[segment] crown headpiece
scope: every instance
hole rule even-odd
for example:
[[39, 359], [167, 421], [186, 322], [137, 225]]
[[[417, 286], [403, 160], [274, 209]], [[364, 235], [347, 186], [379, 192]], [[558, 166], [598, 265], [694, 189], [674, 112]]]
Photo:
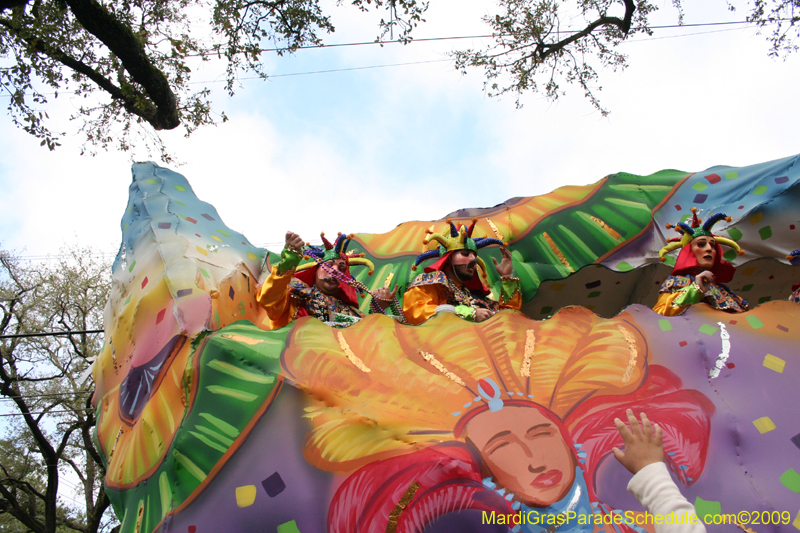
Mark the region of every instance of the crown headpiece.
[[723, 213], [716, 213], [709, 216], [704, 223], [697, 215], [697, 207], [691, 207], [692, 216], [690, 224], [683, 222], [679, 222], [675, 225], [667, 224], [665, 228], [669, 229], [674, 228], [681, 236], [667, 240], [667, 245], [662, 248], [659, 252], [660, 261], [665, 261], [665, 255], [670, 252], [677, 249], [682, 248], [688, 244], [694, 239], [702, 236], [711, 237], [715, 239], [717, 243], [728, 246], [733, 249], [741, 256], [744, 252], [735, 241], [712, 233], [712, 229], [715, 224], [723, 219], [730, 223], [732, 219]]
[[340, 258], [346, 260], [349, 266], [359, 265], [368, 267], [370, 276], [374, 270], [374, 265], [370, 260], [365, 258], [365, 254], [361, 253], [348, 253], [347, 249], [354, 235], [345, 235], [339, 232], [336, 239], [333, 244], [326, 238], [324, 233], [320, 234], [323, 243], [323, 247], [307, 245], [304, 249], [305, 253], [304, 258], [315, 260], [296, 267], [298, 272], [311, 268], [322, 262]]
[[[413, 271], [422, 262], [437, 257], [442, 257], [447, 253], [465, 249], [473, 251], [477, 254], [479, 249], [490, 245], [499, 245], [505, 247], [505, 243], [502, 240], [494, 238], [479, 238], [473, 239], [472, 235], [478, 218], [473, 218], [469, 227], [462, 225], [458, 227], [449, 219], [445, 220], [449, 227], [449, 231], [444, 234], [432, 232], [426, 229], [427, 234], [423, 241], [424, 246], [428, 244], [432, 241], [437, 241], [440, 245], [435, 249], [424, 252], [417, 257], [412, 269]], [[483, 272], [486, 272], [486, 266], [482, 259], [476, 258]]]

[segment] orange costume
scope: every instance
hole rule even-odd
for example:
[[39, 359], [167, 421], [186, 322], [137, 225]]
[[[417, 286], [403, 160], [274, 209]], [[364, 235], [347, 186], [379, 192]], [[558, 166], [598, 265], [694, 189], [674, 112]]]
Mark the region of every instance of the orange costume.
[[[350, 265], [364, 265], [370, 267], [370, 274], [375, 266], [360, 254], [348, 254], [346, 250], [350, 239], [340, 233], [334, 245], [322, 236], [324, 247], [306, 247], [307, 254], [315, 260], [299, 266], [302, 256], [296, 251], [287, 248], [283, 250], [281, 262], [272, 268], [270, 275], [257, 293], [257, 301], [266, 310], [271, 322], [270, 329], [276, 329], [286, 325], [296, 318], [306, 316], [313, 316], [334, 326], [341, 327], [350, 325], [361, 319], [365, 315], [359, 309], [357, 291], [364, 293], [367, 288], [352, 278], [349, 271]], [[318, 268], [324, 268], [330, 276], [339, 280], [339, 289], [335, 295], [325, 294], [314, 285]], [[344, 259], [347, 266], [343, 273], [331, 267], [327, 262], [335, 259]]]
[[[511, 276], [501, 277], [501, 293], [499, 303], [489, 298], [490, 292], [477, 273], [469, 280], [464, 282], [450, 278], [443, 270], [452, 253], [461, 250], [469, 250], [477, 253], [478, 249], [491, 244], [505, 245], [501, 240], [490, 238], [470, 238], [476, 222], [474, 218], [469, 228], [462, 226], [458, 228], [449, 220], [450, 231], [448, 235], [433, 233], [425, 238], [424, 244], [436, 239], [440, 244], [437, 249], [428, 251], [418, 256], [413, 269], [423, 261], [435, 257], [439, 258], [437, 262], [425, 268], [425, 272], [417, 276], [410, 285], [403, 298], [403, 313], [409, 324], [421, 324], [440, 310], [452, 312], [467, 320], [474, 320], [476, 310], [481, 308], [496, 311], [503, 309], [519, 310], [522, 302], [519, 286], [519, 279]], [[485, 274], [487, 265], [478, 257], [477, 261]]]

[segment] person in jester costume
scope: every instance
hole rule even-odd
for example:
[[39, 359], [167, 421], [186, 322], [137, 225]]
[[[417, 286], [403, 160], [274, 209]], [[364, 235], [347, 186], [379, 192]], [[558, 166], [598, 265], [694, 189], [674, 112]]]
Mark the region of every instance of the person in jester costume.
[[[522, 301], [519, 289], [519, 279], [512, 276], [512, 258], [503, 241], [493, 238], [471, 238], [477, 219], [473, 218], [469, 228], [463, 225], [458, 227], [448, 219], [449, 230], [447, 234], [429, 233], [422, 242], [426, 245], [432, 241], [437, 241], [439, 246], [418, 256], [412, 270], [425, 260], [439, 258], [434, 264], [429, 266], [413, 280], [403, 298], [403, 313], [409, 324], [420, 324], [439, 311], [453, 312], [467, 320], [481, 323], [501, 309], [520, 309]], [[481, 279], [478, 270], [479, 265], [485, 277], [486, 265], [478, 255], [478, 250], [489, 245], [502, 245], [502, 259], [499, 263], [492, 257], [495, 268], [501, 280], [501, 293], [499, 302], [489, 298], [490, 291]]]
[[[361, 254], [348, 253], [347, 249], [352, 237], [339, 233], [333, 245], [321, 234], [324, 247], [306, 246], [298, 234], [288, 231], [280, 262], [271, 269], [270, 275], [258, 291], [257, 298], [260, 305], [264, 307], [271, 322], [270, 328], [275, 329], [285, 326], [298, 317], [313, 316], [336, 327], [343, 327], [356, 322], [365, 315], [359, 310], [358, 295], [365, 296], [367, 290], [366, 286], [354, 279], [350, 273], [350, 267], [356, 265], [368, 266], [370, 276], [375, 266]], [[397, 288], [391, 291], [384, 286], [372, 292], [375, 310], [382, 310], [388, 307], [396, 294]], [[312, 261], [300, 264], [304, 258]]]
[[670, 239], [665, 247], [660, 250], [659, 255], [663, 262], [667, 253], [680, 248], [680, 252], [671, 274], [661, 286], [659, 298], [654, 308], [657, 313], [667, 316], [673, 316], [681, 313], [693, 304], [704, 302], [719, 310], [734, 313], [748, 311], [748, 303], [724, 284], [731, 280], [735, 271], [735, 267], [722, 258], [721, 244], [731, 247], [740, 255], [744, 253], [735, 241], [711, 233], [713, 226], [723, 219], [730, 222], [731, 218], [722, 213], [712, 214], [704, 223], [697, 215], [697, 208], [693, 207], [691, 225], [681, 222], [674, 226], [667, 224], [668, 229], [674, 227], [681, 237]]

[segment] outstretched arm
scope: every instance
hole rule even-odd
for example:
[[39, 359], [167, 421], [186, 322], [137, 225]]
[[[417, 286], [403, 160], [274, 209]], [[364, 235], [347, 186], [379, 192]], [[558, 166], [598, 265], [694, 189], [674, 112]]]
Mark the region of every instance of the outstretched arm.
[[519, 278], [513, 277], [513, 264], [511, 252], [506, 248], [501, 248], [502, 260], [498, 263], [494, 256], [492, 259], [501, 282], [501, 295], [499, 303], [501, 309], [511, 309], [520, 310], [522, 304]]
[[[645, 414], [641, 412], [641, 426], [631, 410], [626, 412], [630, 429], [619, 419], [613, 420], [624, 441], [624, 451], [614, 447], [613, 451], [615, 458], [634, 475], [627, 488], [656, 520], [655, 533], [704, 533], [706, 529], [696, 513], [693, 505], [686, 500], [671, 477], [664, 461], [663, 441], [661, 428], [651, 423]], [[661, 525], [657, 517], [661, 517]]]
[[302, 258], [302, 252], [303, 240], [295, 233], [288, 231], [285, 238], [285, 246], [281, 254], [281, 262], [274, 266], [269, 276], [257, 293], [257, 301], [266, 311], [272, 323], [272, 329], [283, 327], [291, 321], [296, 311], [296, 305], [289, 296], [290, 282], [297, 266]]

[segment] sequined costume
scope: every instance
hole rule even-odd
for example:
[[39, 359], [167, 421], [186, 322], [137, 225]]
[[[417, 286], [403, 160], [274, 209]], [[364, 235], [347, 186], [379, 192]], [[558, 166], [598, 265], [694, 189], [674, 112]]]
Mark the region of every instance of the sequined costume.
[[659, 298], [654, 308], [657, 313], [667, 316], [673, 316], [681, 313], [694, 304], [704, 302], [716, 309], [728, 312], [735, 313], [747, 311], [749, 307], [748, 302], [723, 284], [712, 284], [706, 295], [702, 293], [695, 282], [694, 276], [690, 275], [683, 276], [669, 276], [661, 286]]
[[[417, 266], [428, 259], [437, 258], [435, 263], [426, 267], [424, 273], [417, 276], [409, 286], [403, 297], [403, 314], [409, 324], [421, 324], [438, 311], [448, 310], [467, 320], [474, 320], [476, 309], [487, 309], [494, 311], [501, 309], [512, 309], [519, 310], [522, 302], [519, 290], [519, 279], [511, 276], [501, 278], [501, 294], [499, 303], [489, 298], [490, 292], [480, 277], [479, 272], [486, 273], [486, 265], [477, 254], [480, 248], [490, 245], [505, 245], [502, 240], [491, 238], [472, 238], [477, 219], [473, 218], [470, 227], [463, 226], [458, 227], [448, 219], [449, 232], [441, 233], [434, 233], [430, 229], [422, 243], [427, 246], [433, 240], [439, 244], [436, 248], [424, 252], [418, 256], [411, 270], [416, 270]], [[471, 279], [463, 283], [449, 278], [444, 270], [452, 254], [461, 250], [468, 250], [475, 253], [475, 259], [480, 268]]]
[[278, 272], [280, 264], [272, 268], [270, 275], [260, 289], [257, 295], [258, 302], [264, 307], [271, 321], [270, 329], [276, 329], [286, 325], [299, 316], [314, 316], [322, 321], [346, 324], [354, 322], [364, 316], [354, 304], [336, 297], [325, 295], [314, 286], [310, 286], [298, 279], [293, 279], [294, 269], [289, 269], [282, 273]]
[[[275, 329], [285, 326], [297, 317], [312, 316], [338, 327], [348, 326], [360, 320], [364, 315], [359, 309], [357, 292], [349, 282], [354, 281], [349, 271], [351, 265], [368, 266], [370, 275], [374, 268], [373, 264], [361, 254], [351, 254], [346, 251], [351, 238], [340, 233], [333, 245], [321, 234], [323, 247], [312, 246], [304, 247], [307, 257], [314, 260], [300, 264], [303, 257], [298, 251], [286, 248], [282, 251], [280, 263], [272, 268], [269, 276], [258, 292], [257, 301], [265, 309], [270, 320], [270, 329]], [[344, 260], [346, 265], [343, 273], [329, 268], [331, 277], [340, 279], [336, 295], [326, 295], [315, 285], [317, 268], [324, 268], [326, 263], [334, 260]]]
[[440, 305], [450, 305], [454, 307], [456, 313], [463, 318], [470, 320], [474, 309], [483, 308], [495, 311], [502, 309], [510, 309], [519, 310], [522, 302], [517, 280], [511, 279], [502, 281], [502, 292], [500, 302], [495, 301], [479, 291], [470, 290], [462, 284], [452, 280], [442, 271], [421, 273], [413, 280], [404, 296], [403, 305], [403, 311], [409, 324], [420, 324], [432, 316]]

